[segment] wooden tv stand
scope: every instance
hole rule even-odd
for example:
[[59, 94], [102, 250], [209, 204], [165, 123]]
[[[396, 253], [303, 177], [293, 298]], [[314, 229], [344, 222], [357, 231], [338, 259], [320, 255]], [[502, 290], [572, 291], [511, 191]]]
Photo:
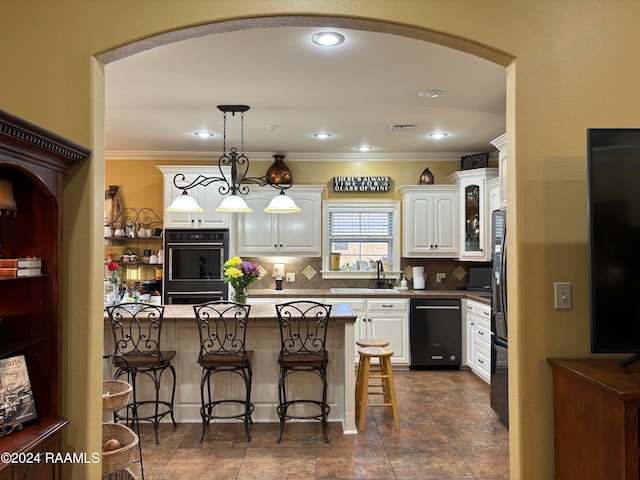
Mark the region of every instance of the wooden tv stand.
[[575, 359], [553, 359], [547, 359], [553, 370], [555, 478], [561, 480], [618, 479], [640, 479], [639, 457], [640, 381], [640, 365], [636, 363], [627, 367], [620, 367], [617, 360]]

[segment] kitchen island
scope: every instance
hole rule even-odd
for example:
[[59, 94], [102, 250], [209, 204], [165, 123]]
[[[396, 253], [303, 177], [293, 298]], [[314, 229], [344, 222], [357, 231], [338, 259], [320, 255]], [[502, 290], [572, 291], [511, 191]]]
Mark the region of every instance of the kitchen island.
[[[177, 377], [175, 408], [176, 421], [180, 423], [200, 423], [200, 387], [201, 369], [197, 362], [199, 350], [199, 339], [193, 307], [189, 305], [166, 305], [162, 330], [162, 350], [176, 350], [177, 354], [173, 362]], [[355, 314], [349, 304], [333, 304], [327, 335], [327, 348], [329, 352], [328, 385], [328, 401], [331, 407], [329, 421], [342, 423], [343, 433], [356, 433], [355, 420], [355, 382], [353, 348]], [[280, 346], [280, 338], [276, 312], [273, 305], [263, 304], [251, 304], [247, 334], [247, 348], [255, 351], [253, 367], [252, 401], [255, 406], [253, 422], [277, 422], [278, 385], [279, 369], [277, 360]], [[229, 398], [243, 396], [244, 387], [239, 376], [224, 375], [217, 379], [216, 387], [229, 394]], [[296, 380], [294, 390], [297, 394], [319, 397], [321, 386], [319, 380], [313, 376], [305, 375]], [[113, 353], [113, 338], [108, 319], [105, 313], [104, 332], [104, 353]], [[141, 376], [138, 399], [152, 395], [151, 382]], [[166, 374], [163, 378], [162, 393], [167, 395], [170, 390], [170, 376]], [[105, 371], [105, 377], [111, 375], [111, 371]]]

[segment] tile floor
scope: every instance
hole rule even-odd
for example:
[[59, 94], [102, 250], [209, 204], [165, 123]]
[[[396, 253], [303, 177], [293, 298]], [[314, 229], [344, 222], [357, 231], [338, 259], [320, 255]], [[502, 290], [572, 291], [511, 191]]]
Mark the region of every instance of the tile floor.
[[[365, 431], [355, 435], [342, 435], [340, 424], [331, 424], [329, 428], [330, 443], [324, 443], [319, 423], [287, 423], [282, 443], [276, 444], [278, 426], [274, 423], [258, 423], [253, 426], [251, 442], [246, 442], [242, 423], [211, 424], [202, 445], [198, 443], [201, 432], [201, 424], [181, 424], [174, 430], [170, 424], [161, 424], [160, 445], [155, 445], [150, 424], [141, 425], [145, 480], [211, 479], [220, 480], [232, 479], [243, 480], [279, 479], [304, 480], [370, 479], [381, 480], [421, 479], [492, 480], [509, 478], [508, 430], [489, 407], [489, 386], [469, 371], [394, 371], [402, 429], [396, 431], [384, 408], [368, 408]], [[130, 470], [139, 477], [139, 464], [134, 464]]]

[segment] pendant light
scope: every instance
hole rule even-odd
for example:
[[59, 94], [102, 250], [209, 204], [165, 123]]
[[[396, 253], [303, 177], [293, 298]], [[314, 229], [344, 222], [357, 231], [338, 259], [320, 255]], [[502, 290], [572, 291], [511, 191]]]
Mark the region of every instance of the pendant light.
[[[166, 211], [195, 212], [203, 212], [204, 210], [193, 196], [189, 195], [188, 190], [200, 185], [207, 186], [213, 183], [220, 183], [219, 192], [226, 196], [215, 210], [219, 212], [234, 212], [243, 213], [252, 211], [242, 196], [249, 193], [249, 188], [246, 184], [251, 183], [263, 186], [268, 185], [281, 191], [264, 211], [270, 213], [291, 213], [300, 211], [295, 202], [283, 192], [294, 184], [290, 171], [283, 161], [285, 155], [274, 155], [275, 161], [263, 177], [247, 177], [250, 161], [244, 153], [244, 114], [251, 107], [244, 105], [218, 105], [217, 107], [223, 114], [223, 152], [218, 160], [219, 176], [208, 177], [201, 175], [191, 182], [187, 184], [185, 175], [180, 173], [175, 175], [173, 181], [174, 186], [183, 191], [168, 207]], [[227, 124], [227, 114], [235, 116], [237, 112], [240, 116], [241, 151], [234, 147], [227, 150], [226, 140]], [[231, 171], [228, 179], [223, 172], [223, 167], [230, 167]]]

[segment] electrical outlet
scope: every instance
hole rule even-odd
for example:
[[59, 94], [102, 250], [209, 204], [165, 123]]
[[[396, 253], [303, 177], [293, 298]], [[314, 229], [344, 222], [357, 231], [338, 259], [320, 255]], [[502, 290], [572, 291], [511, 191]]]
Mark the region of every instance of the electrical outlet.
[[555, 309], [572, 309], [571, 283], [570, 282], [554, 282], [555, 300]]
[[286, 282], [295, 282], [295, 272], [288, 272], [290, 273], [286, 273]]
[[436, 273], [436, 281], [437, 283], [441, 283], [444, 282], [445, 278], [446, 278], [446, 274], [444, 273]]

